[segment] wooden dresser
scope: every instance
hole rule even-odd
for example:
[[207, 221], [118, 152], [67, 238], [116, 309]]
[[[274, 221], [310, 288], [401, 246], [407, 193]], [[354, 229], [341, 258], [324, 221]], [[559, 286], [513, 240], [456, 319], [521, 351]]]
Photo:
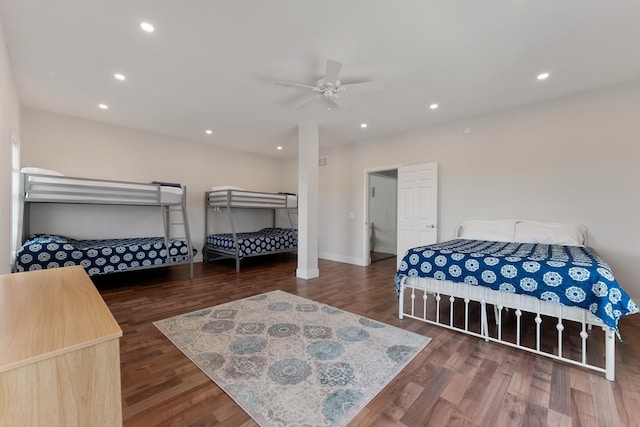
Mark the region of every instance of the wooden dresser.
[[122, 426], [122, 417], [119, 350], [119, 338], [122, 332], [100, 295], [81, 266], [4, 275], [0, 275], [0, 426]]

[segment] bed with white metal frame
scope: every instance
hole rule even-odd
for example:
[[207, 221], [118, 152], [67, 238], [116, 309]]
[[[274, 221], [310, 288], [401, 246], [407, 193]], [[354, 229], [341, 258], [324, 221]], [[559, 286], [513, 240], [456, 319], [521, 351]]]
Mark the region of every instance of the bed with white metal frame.
[[[397, 276], [397, 284], [399, 295], [399, 318], [408, 317], [481, 338], [487, 341], [495, 342], [603, 373], [609, 381], [615, 380], [615, 343], [616, 331], [602, 321], [588, 310], [541, 300], [527, 295], [508, 293], [481, 286], [425, 277], [409, 276]], [[605, 359], [589, 354], [587, 343], [593, 326], [601, 327], [604, 332]], [[543, 321], [547, 322], [546, 317], [554, 318], [557, 344], [550, 348], [543, 344], [543, 333], [552, 328], [542, 328]], [[479, 315], [480, 328], [470, 326], [470, 313], [477, 313], [472, 304], [479, 305]], [[487, 311], [487, 305], [493, 306], [495, 325], [490, 327]], [[580, 345], [579, 355], [574, 349], [567, 349], [568, 343], [577, 338]], [[530, 327], [535, 331], [535, 343], [527, 333]], [[565, 336], [565, 331], [576, 331], [577, 336]], [[504, 325], [507, 321], [511, 324], [506, 337]], [[460, 236], [461, 225], [455, 233]], [[574, 324], [569, 328], [570, 321]]]

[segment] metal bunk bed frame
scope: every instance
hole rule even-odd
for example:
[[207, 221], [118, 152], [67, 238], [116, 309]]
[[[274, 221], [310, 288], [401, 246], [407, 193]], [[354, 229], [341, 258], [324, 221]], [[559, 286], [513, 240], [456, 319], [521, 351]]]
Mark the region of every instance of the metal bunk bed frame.
[[[275, 228], [275, 217], [277, 209], [285, 209], [288, 217], [291, 228], [295, 228], [292, 214], [297, 208], [297, 197], [295, 207], [289, 205], [291, 194], [283, 193], [269, 193], [232, 189], [225, 189], [205, 192], [205, 242], [203, 250], [203, 261], [210, 261], [221, 258], [234, 258], [236, 262], [236, 272], [240, 272], [240, 248], [238, 242], [238, 235], [232, 212], [232, 208], [257, 209], [273, 209], [273, 224]], [[207, 244], [207, 238], [209, 234], [209, 212], [220, 212], [224, 209], [227, 213], [234, 243], [234, 249], [229, 250], [213, 247]], [[257, 256], [284, 252], [293, 252], [291, 250], [264, 253], [250, 254], [243, 257]]]
[[[180, 199], [175, 201], [176, 193], [169, 199], [163, 196], [162, 185], [158, 183], [145, 183], [36, 174], [30, 173], [23, 173], [20, 206], [23, 211], [21, 217], [19, 246], [26, 240], [30, 233], [30, 208], [32, 203], [84, 204], [97, 205], [154, 206], [160, 207], [163, 222], [164, 240], [166, 254], [166, 263], [157, 265], [131, 267], [121, 271], [137, 270], [189, 263], [189, 278], [193, 280], [193, 249], [191, 239], [186, 206], [187, 190], [186, 186], [182, 186]], [[188, 250], [188, 261], [178, 261], [179, 256], [171, 256], [169, 249], [170, 241], [175, 239], [186, 241]], [[183, 233], [173, 234], [177, 227], [181, 229]]]

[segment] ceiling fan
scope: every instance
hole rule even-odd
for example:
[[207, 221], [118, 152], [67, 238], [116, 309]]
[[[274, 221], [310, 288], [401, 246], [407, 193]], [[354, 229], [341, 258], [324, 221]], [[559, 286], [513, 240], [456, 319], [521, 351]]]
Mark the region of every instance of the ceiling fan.
[[307, 106], [317, 99], [324, 98], [328, 104], [328, 109], [335, 107], [340, 107], [338, 99], [343, 92], [368, 92], [382, 90], [384, 86], [382, 81], [361, 82], [346, 84], [342, 84], [338, 78], [342, 65], [339, 61], [327, 60], [325, 72], [324, 76], [317, 81], [315, 85], [302, 84], [298, 83], [279, 81], [273, 82], [277, 85], [303, 88], [314, 92], [314, 95], [296, 106], [296, 109], [301, 109]]

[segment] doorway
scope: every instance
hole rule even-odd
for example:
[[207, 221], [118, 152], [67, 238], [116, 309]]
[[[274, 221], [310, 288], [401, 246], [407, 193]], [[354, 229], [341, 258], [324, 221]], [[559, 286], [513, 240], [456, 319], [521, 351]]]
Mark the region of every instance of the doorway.
[[[438, 168], [436, 162], [406, 166], [397, 166], [365, 170], [364, 179], [364, 225], [362, 265], [369, 265], [375, 261], [395, 255], [398, 264], [408, 248], [435, 243], [438, 241]], [[395, 247], [388, 246], [395, 241]]]
[[369, 171], [367, 176], [368, 202], [367, 218], [368, 258], [369, 264], [382, 260], [396, 257], [397, 243], [397, 186], [398, 172], [397, 167], [383, 170]]

